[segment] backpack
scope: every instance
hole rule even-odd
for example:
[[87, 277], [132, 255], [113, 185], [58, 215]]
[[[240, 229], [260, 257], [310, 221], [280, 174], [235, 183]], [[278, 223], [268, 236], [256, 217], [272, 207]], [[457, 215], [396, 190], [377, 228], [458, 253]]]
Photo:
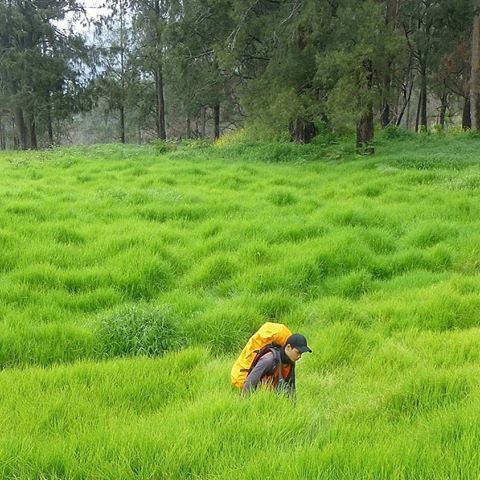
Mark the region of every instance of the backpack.
[[236, 387], [241, 389], [243, 386], [254, 362], [256, 362], [268, 348], [273, 346], [282, 347], [285, 345], [288, 338], [292, 333], [285, 325], [271, 322], [267, 322], [251, 337], [234, 364], [231, 371], [231, 383]]

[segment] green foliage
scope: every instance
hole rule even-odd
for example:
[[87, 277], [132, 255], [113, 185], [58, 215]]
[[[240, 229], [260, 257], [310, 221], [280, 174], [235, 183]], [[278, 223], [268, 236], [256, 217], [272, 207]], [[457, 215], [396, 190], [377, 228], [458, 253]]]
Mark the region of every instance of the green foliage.
[[392, 125], [389, 125], [382, 130], [382, 137], [387, 140], [411, 139], [414, 135], [413, 133], [403, 128]]
[[194, 150], [197, 149], [204, 149], [210, 147], [212, 143], [207, 139], [197, 139], [195, 140], [191, 139], [187, 139], [179, 142], [179, 146], [183, 148]]
[[160, 139], [154, 139], [149, 142], [149, 143], [154, 149], [158, 154], [164, 154], [168, 152], [176, 150], [177, 146], [175, 143], [168, 142]]
[[[34, 4], [14, 0], [0, 3], [0, 48], [2, 52], [0, 59], [0, 99], [5, 111], [16, 118], [15, 124], [18, 146], [23, 149], [34, 148], [45, 138], [44, 144], [49, 146], [56, 140], [48, 130], [53, 128], [53, 118], [58, 122], [70, 117], [72, 113], [88, 106], [88, 96], [83, 86], [90, 76], [84, 72], [93, 65], [92, 58], [88, 58], [88, 50], [82, 38], [72, 30], [63, 31], [57, 25], [70, 13], [76, 13], [77, 19], [81, 7], [77, 2], [64, 0]], [[7, 140], [2, 137], [2, 144]]]
[[372, 1], [356, 2], [345, 1], [338, 4], [338, 12], [332, 19], [332, 34], [326, 43], [327, 53], [317, 54], [316, 84], [327, 92], [326, 107], [329, 118], [337, 129], [355, 128], [358, 121], [372, 108], [379, 109], [384, 87], [382, 81], [389, 72], [389, 66], [401, 53], [400, 36], [386, 24], [382, 5]]

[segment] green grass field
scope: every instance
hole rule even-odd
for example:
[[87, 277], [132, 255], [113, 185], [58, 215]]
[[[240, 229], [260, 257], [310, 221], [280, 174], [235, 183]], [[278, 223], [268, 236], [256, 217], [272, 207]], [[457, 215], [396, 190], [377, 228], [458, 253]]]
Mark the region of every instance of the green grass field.
[[[194, 143], [171, 149], [114, 145], [57, 149], [46, 152], [1, 152], [0, 161], [0, 479], [251, 479], [284, 477], [290, 479], [480, 479], [480, 137], [464, 134], [381, 139], [372, 158], [355, 157], [348, 145], [317, 142], [313, 145], [228, 143], [209, 147]], [[262, 391], [245, 400], [229, 387], [230, 366], [250, 335], [266, 320], [279, 321], [306, 335], [314, 351], [297, 365], [297, 402]]]

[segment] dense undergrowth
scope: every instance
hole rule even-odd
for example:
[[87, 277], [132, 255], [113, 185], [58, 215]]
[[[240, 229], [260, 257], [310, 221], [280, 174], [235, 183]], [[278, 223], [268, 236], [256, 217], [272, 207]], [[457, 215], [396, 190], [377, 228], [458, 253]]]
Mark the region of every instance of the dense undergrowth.
[[[480, 167], [479, 138], [470, 134], [412, 136], [393, 130], [383, 134], [374, 157], [357, 157], [347, 142], [323, 136], [308, 146], [226, 140], [212, 147], [198, 142], [140, 147], [112, 145], [55, 149], [47, 152], [0, 153], [0, 367], [1, 401], [0, 475], [4, 478], [253, 478], [283, 475], [293, 478], [478, 478], [480, 471], [477, 449], [479, 439], [480, 375]], [[266, 320], [280, 321], [307, 335], [314, 351], [298, 365], [298, 398], [295, 404], [264, 391], [245, 401], [228, 387], [231, 362], [251, 333]]]

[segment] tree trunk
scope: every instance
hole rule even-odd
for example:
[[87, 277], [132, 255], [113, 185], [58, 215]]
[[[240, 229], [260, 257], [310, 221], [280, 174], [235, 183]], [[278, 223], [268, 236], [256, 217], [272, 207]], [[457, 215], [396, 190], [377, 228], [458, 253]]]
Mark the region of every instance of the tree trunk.
[[206, 106], [203, 106], [202, 105], [200, 115], [201, 113], [201, 118], [200, 135], [202, 139], [205, 138], [206, 134]]
[[50, 105], [47, 105], [47, 122], [48, 140], [49, 146], [53, 146], [54, 144], [53, 128], [52, 121]]
[[[316, 133], [316, 128], [311, 118], [309, 119], [299, 116], [289, 124], [289, 132], [292, 139], [296, 144], [307, 144], [311, 142]], [[308, 36], [305, 31], [304, 27], [300, 24], [297, 28], [296, 33], [296, 46], [298, 50], [302, 55], [309, 42]], [[299, 94], [303, 93], [312, 87], [312, 83], [308, 82], [303, 85]]]
[[161, 14], [161, 0], [155, 0], [153, 5], [155, 14], [155, 23], [152, 25], [156, 33], [155, 38], [155, 59], [157, 63], [157, 66], [154, 72], [156, 100], [156, 112], [157, 116], [156, 121], [157, 133], [157, 137], [162, 140], [166, 140], [165, 102], [164, 97], [164, 88], [162, 64], [162, 56], [161, 25], [163, 22]]
[[[405, 93], [404, 102], [396, 123], [396, 126], [400, 126], [406, 107], [410, 105], [411, 96], [413, 88], [413, 82], [410, 84], [408, 93]], [[406, 126], [408, 130], [409, 114], [409, 109], [408, 107], [407, 116], [407, 124]]]
[[445, 127], [445, 119], [447, 107], [448, 101], [447, 103], [448, 97], [447, 93], [441, 96], [440, 101], [441, 99], [441, 104], [439, 116], [439, 124], [442, 129], [446, 128]]
[[120, 117], [120, 140], [122, 144], [125, 144], [125, 109], [123, 105], [124, 104], [122, 104], [119, 109]]
[[191, 120], [189, 115], [187, 116], [186, 127], [186, 138], [189, 139], [190, 139], [192, 135], [191, 134]]
[[[391, 82], [390, 75], [386, 73], [384, 79], [382, 106], [382, 111], [380, 119], [382, 129], [386, 127], [390, 124], [391, 120], [391, 111], [389, 103], [390, 86]], [[388, 69], [390, 70], [390, 65], [388, 65]]]
[[464, 130], [471, 129], [472, 125], [471, 118], [471, 113], [470, 108], [471, 104], [469, 95], [464, 98], [463, 114], [462, 115], [462, 127]]
[[415, 128], [415, 132], [417, 132], [418, 134], [419, 129], [420, 113], [422, 102], [422, 88], [419, 93], [418, 103], [417, 108], [416, 117]]
[[373, 143], [374, 135], [373, 112], [372, 106], [370, 106], [368, 111], [361, 117], [357, 124], [357, 139], [356, 143], [357, 147], [357, 152], [361, 154], [374, 154], [374, 148]]
[[198, 139], [200, 137], [199, 126], [199, 120], [197, 116], [195, 119], [195, 123], [194, 138]]
[[17, 129], [15, 119], [15, 115], [12, 115], [12, 123], [13, 141], [13, 148], [16, 150], [20, 149], [19, 148], [19, 142], [17, 133]]
[[427, 122], [427, 88], [426, 65], [426, 61], [424, 61], [422, 65], [421, 72], [421, 96], [420, 123], [422, 130], [427, 130], [428, 125]]
[[407, 104], [406, 119], [406, 126], [407, 130], [410, 130], [411, 118], [411, 103], [409, 100]]
[[[410, 52], [407, 71], [407, 76], [404, 93], [404, 97], [406, 102], [406, 129], [410, 131], [411, 115], [411, 98], [414, 87], [414, 81], [412, 68], [413, 58], [412, 53]], [[400, 119], [397, 123], [397, 126], [400, 126], [401, 116]], [[403, 117], [403, 111], [401, 115]], [[408, 88], [408, 93], [406, 92]]]
[[313, 122], [306, 120], [302, 118], [297, 118], [296, 120], [290, 123], [289, 128], [290, 135], [293, 141], [298, 144], [308, 144], [312, 140], [316, 133], [315, 126]]
[[[391, 77], [393, 61], [388, 59], [387, 68], [383, 80], [383, 86], [382, 111], [380, 120], [382, 129], [386, 127], [393, 121], [391, 117], [391, 110], [389, 102], [391, 95], [392, 79]], [[395, 30], [395, 26], [398, 15], [395, 6], [392, 2], [387, 0], [385, 3], [385, 24], [389, 30]]]
[[6, 148], [6, 141], [4, 128], [2, 118], [0, 114], [0, 150], [5, 150]]
[[475, 0], [474, 5], [475, 5], [473, 25], [472, 43], [471, 66], [470, 102], [471, 112], [471, 119], [472, 129], [476, 130], [480, 130], [480, 0]]
[[380, 119], [382, 128], [383, 128], [387, 127], [390, 123], [390, 107], [388, 101], [384, 100], [383, 102], [381, 118]]
[[[357, 139], [356, 144], [358, 153], [363, 154], [374, 154], [374, 149], [373, 143], [374, 135], [373, 112], [373, 103], [370, 101], [357, 123]], [[371, 60], [364, 60], [363, 65], [365, 70], [369, 91], [372, 87], [373, 83], [373, 68]]]
[[220, 104], [218, 103], [216, 104], [215, 104], [213, 108], [214, 114], [214, 140], [217, 140], [220, 136]]
[[23, 150], [27, 150], [29, 148], [28, 141], [27, 128], [26, 126], [22, 109], [17, 107], [15, 110], [15, 124], [17, 135], [18, 143], [19, 147]]
[[155, 72], [156, 99], [157, 111], [157, 137], [163, 140], [166, 140], [165, 104], [164, 97], [163, 72], [160, 65]]
[[120, 15], [120, 63], [121, 85], [121, 97], [119, 110], [120, 116], [120, 140], [122, 144], [125, 144], [125, 107], [126, 89], [125, 66], [125, 57], [126, 45], [124, 29], [125, 27], [125, 5], [123, 1], [120, 1], [119, 11]]
[[29, 120], [27, 124], [28, 140], [29, 148], [33, 149], [37, 149], [37, 143], [36, 128], [35, 119], [33, 114], [29, 114]]

